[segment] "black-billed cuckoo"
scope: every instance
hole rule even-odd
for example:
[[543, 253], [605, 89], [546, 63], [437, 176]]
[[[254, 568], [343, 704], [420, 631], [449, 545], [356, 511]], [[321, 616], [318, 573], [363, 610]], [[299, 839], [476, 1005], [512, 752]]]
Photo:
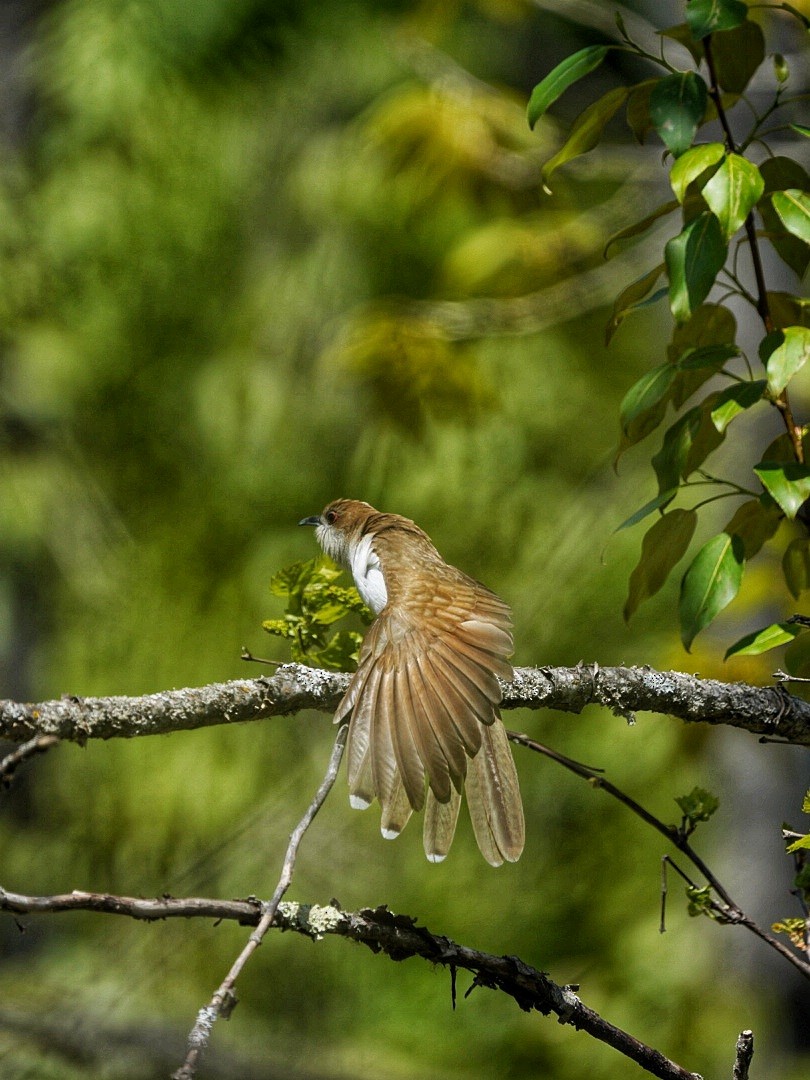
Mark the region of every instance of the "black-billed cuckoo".
[[511, 679], [512, 639], [510, 609], [493, 592], [444, 561], [425, 532], [404, 516], [379, 512], [365, 502], [341, 499], [330, 503], [320, 515], [303, 519], [299, 524], [316, 526], [316, 536], [325, 553], [351, 572], [360, 595], [377, 616], [363, 642], [358, 667], [335, 714], [335, 723], [350, 717], [347, 749], [350, 802], [355, 808], [366, 809], [376, 796], [382, 807], [382, 836], [393, 839], [401, 832], [414, 810], [425, 809], [423, 837], [427, 859], [437, 863], [447, 856], [455, 831], [465, 779], [468, 805], [476, 840], [484, 858], [494, 866], [519, 859], [524, 843], [524, 817], [514, 761], [497, 707], [502, 695], [497, 677]]

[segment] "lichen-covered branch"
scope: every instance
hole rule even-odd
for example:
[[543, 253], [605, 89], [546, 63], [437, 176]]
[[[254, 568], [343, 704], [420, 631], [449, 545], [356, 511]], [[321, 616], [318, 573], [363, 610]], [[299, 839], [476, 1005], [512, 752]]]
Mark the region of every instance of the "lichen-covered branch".
[[[71, 696], [38, 704], [0, 701], [0, 738], [22, 743], [43, 734], [82, 743], [91, 738], [136, 737], [292, 714], [308, 708], [332, 713], [346, 688], [350, 676], [293, 664], [282, 665], [275, 675], [133, 697], [80, 698]], [[796, 744], [810, 745], [810, 704], [789, 694], [783, 686], [765, 687], [708, 680], [676, 671], [661, 672], [647, 667], [604, 667], [580, 664], [574, 667], [516, 668], [513, 681], [503, 684], [503, 708], [551, 709], [577, 713], [593, 703], [631, 721], [636, 713], [647, 711], [670, 715], [687, 722], [729, 725], [752, 733], [774, 736]]]
[[[497, 956], [463, 946], [444, 936], [432, 933], [407, 916], [396, 915], [384, 907], [347, 913], [334, 905], [324, 906], [280, 902], [273, 921], [274, 928], [295, 932], [317, 940], [328, 934], [348, 938], [398, 962], [416, 956], [450, 968], [455, 989], [455, 972], [461, 968], [475, 975], [468, 994], [477, 986], [499, 990], [513, 998], [523, 1010], [555, 1015], [560, 1023], [568, 1024], [609, 1045], [641, 1066], [648, 1074], [667, 1080], [700, 1080], [699, 1074], [689, 1071], [611, 1023], [583, 1003], [574, 987], [560, 985], [514, 956]], [[175, 899], [171, 898], [147, 899], [78, 892], [57, 896], [26, 897], [0, 889], [0, 909], [22, 915], [88, 910], [149, 920], [198, 917], [235, 920], [242, 924], [258, 926], [262, 922], [264, 905], [255, 899], [223, 901], [197, 898]]]

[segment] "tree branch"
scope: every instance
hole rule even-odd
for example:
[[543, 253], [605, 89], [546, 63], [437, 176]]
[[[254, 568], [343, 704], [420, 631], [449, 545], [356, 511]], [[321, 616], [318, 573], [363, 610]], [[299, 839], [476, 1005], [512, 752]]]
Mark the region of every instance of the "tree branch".
[[[37, 704], [0, 701], [0, 738], [20, 743], [45, 734], [82, 744], [90, 738], [129, 738], [293, 714], [308, 708], [333, 713], [348, 684], [349, 675], [285, 663], [274, 676], [240, 680], [135, 697], [78, 698], [73, 696]], [[600, 705], [632, 722], [637, 711], [663, 713], [690, 723], [723, 724], [757, 734], [777, 735], [783, 740], [800, 745], [810, 745], [810, 703], [789, 694], [782, 686], [759, 687], [741, 683], [726, 683], [672, 671], [662, 672], [646, 667], [605, 667], [580, 664], [574, 667], [516, 668], [513, 681], [503, 684], [502, 708], [554, 709], [578, 714], [588, 705]]]
[[[435, 935], [408, 916], [396, 915], [384, 907], [345, 913], [335, 905], [323, 906], [280, 902], [271, 922], [274, 928], [300, 933], [316, 941], [329, 934], [348, 938], [398, 962], [416, 955], [435, 965], [470, 971], [475, 976], [466, 996], [478, 986], [499, 990], [512, 997], [523, 1010], [557, 1015], [559, 1022], [582, 1030], [639, 1064], [646, 1072], [663, 1080], [700, 1080], [699, 1074], [692, 1073], [608, 1021], [582, 1002], [573, 986], [562, 986], [514, 956], [500, 957], [463, 946], [442, 935]], [[0, 889], [0, 909], [23, 915], [85, 910], [149, 920], [198, 917], [234, 920], [244, 925], [261, 926], [265, 919], [264, 905], [254, 898], [226, 901], [198, 898], [175, 898], [146, 899], [79, 892], [58, 896], [23, 896]]]

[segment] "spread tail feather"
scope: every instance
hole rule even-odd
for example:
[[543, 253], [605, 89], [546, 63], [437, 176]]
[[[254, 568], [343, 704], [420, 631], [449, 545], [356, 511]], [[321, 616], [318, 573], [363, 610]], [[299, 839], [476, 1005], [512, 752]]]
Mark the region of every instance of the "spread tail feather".
[[499, 718], [492, 725], [484, 729], [481, 750], [470, 762], [467, 775], [466, 792], [469, 811], [478, 846], [487, 862], [494, 866], [500, 866], [504, 861], [517, 862], [523, 849], [525, 837], [525, 824], [516, 770], [505, 729]]

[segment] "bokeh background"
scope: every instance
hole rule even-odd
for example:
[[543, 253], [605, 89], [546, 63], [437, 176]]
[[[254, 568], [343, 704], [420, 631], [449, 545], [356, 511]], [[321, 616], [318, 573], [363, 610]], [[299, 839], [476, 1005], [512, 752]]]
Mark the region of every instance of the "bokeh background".
[[[447, 558], [497, 589], [514, 606], [518, 663], [651, 663], [730, 678], [767, 678], [774, 658], [721, 665], [724, 646], [792, 605], [777, 592], [778, 555], [765, 552], [738, 602], [689, 657], [680, 648], [674, 616], [676, 579], [626, 627], [620, 613], [641, 535], [613, 529], [655, 491], [644, 445], [613, 471], [618, 405], [626, 388], [661, 357], [671, 324], [663, 304], [628, 319], [606, 350], [603, 329], [615, 293], [658, 261], [673, 220], [605, 264], [605, 238], [669, 196], [659, 145], [640, 148], [618, 120], [601, 149], [555, 176], [552, 196], [539, 191], [539, 166], [560, 144], [564, 127], [597, 93], [650, 72], [617, 52], [531, 133], [523, 112], [530, 87], [574, 48], [615, 36], [614, 6], [641, 40], [682, 19], [681, 4], [644, 0], [622, 6], [579, 0], [364, 0], [7, 0], [0, 10], [0, 695], [17, 699], [147, 692], [258, 674], [240, 660], [240, 647], [283, 660], [285, 646], [261, 633], [261, 620], [281, 614], [267, 584], [278, 567], [314, 554], [313, 537], [294, 523], [341, 494], [416, 518]], [[808, 990], [752, 936], [687, 916], [680, 888], [671, 883], [667, 934], [658, 934], [661, 838], [604, 795], [540, 758], [517, 752], [529, 828], [522, 862], [494, 871], [482, 864], [466, 821], [445, 864], [426, 865], [416, 823], [393, 845], [380, 840], [376, 812], [351, 813], [342, 781], [304, 842], [290, 898], [352, 907], [384, 903], [472, 947], [517, 955], [563, 982], [579, 982], [588, 1005], [704, 1076], [730, 1075], [737, 1032], [756, 1030], [758, 1076], [798, 1080], [810, 1065]], [[263, 723], [56, 750], [30, 764], [1, 798], [0, 885], [30, 894], [86, 889], [141, 895], [269, 895], [285, 845], [323, 770], [334, 736], [326, 716], [307, 714]], [[451, 1011], [449, 975], [413, 960], [398, 966], [341, 941], [271, 936], [243, 974], [232, 1021], [218, 1024], [202, 1075], [214, 1078], [625, 1078], [639, 1070], [611, 1050], [482, 989]], [[182, 1061], [185, 1035], [244, 941], [245, 929], [194, 922], [151, 925], [79, 915], [1, 921], [0, 1071], [4, 1077], [129, 1080], [166, 1075]], [[698, 784], [719, 794], [722, 808], [696, 841], [742, 906], [764, 923], [796, 914], [778, 828], [785, 817], [802, 826], [803, 752], [646, 715], [634, 726], [595, 708], [582, 715], [512, 713], [509, 724], [598, 767], [667, 822], [680, 818], [674, 799]], [[760, 13], [769, 41], [793, 62], [802, 40], [791, 21]], [[769, 260], [772, 288], [799, 287]]]

